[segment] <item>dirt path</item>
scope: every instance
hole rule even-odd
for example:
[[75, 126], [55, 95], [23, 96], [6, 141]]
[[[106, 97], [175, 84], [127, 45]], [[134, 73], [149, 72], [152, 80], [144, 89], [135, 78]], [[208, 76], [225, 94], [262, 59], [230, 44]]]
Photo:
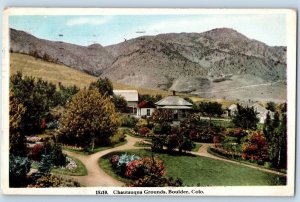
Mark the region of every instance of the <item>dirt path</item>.
[[90, 155], [83, 155], [68, 151], [64, 150], [64, 153], [70, 156], [77, 158], [85, 165], [88, 172], [88, 175], [84, 176], [72, 176], [72, 178], [79, 182], [81, 184], [88, 187], [97, 187], [101, 186], [104, 187], [108, 186], [112, 186], [116, 187], [125, 185], [121, 182], [113, 178], [107, 174], [99, 167], [98, 163], [98, 159], [103, 156], [109, 153], [116, 151], [138, 148], [133, 145], [138, 141], [142, 139], [131, 137], [132, 136], [127, 136], [126, 138], [127, 142], [126, 144], [121, 146], [109, 149]]
[[191, 153], [196, 155], [210, 158], [223, 161], [226, 162], [228, 162], [244, 166], [256, 169], [256, 170], [260, 170], [266, 172], [283, 176], [286, 176], [286, 174], [279, 172], [267, 169], [260, 167], [255, 166], [231, 160], [219, 157], [211, 154], [207, 151], [209, 147], [213, 147], [213, 144], [205, 143], [201, 143], [202, 145], [198, 151], [196, 152], [191, 152]]
[[[67, 155], [72, 156], [79, 159], [85, 165], [89, 175], [83, 176], [72, 176], [72, 178], [76, 180], [81, 184], [87, 187], [106, 187], [108, 186], [119, 187], [124, 185], [124, 183], [117, 180], [105, 173], [105, 171], [100, 168], [98, 164], [98, 159], [103, 156], [107, 154], [115, 151], [119, 151], [131, 149], [142, 149], [142, 147], [135, 147], [134, 144], [138, 141], [142, 140], [141, 138], [137, 138], [130, 136], [126, 136], [127, 143], [121, 146], [109, 149], [90, 155], [83, 155], [68, 151], [64, 150]], [[214, 144], [201, 143], [202, 145], [197, 152], [190, 152], [195, 155], [206, 157], [226, 162], [237, 164], [266, 172], [275, 174], [285, 176], [285, 174], [278, 172], [258, 167], [238, 162], [218, 157], [211, 154], [206, 151], [211, 146]]]

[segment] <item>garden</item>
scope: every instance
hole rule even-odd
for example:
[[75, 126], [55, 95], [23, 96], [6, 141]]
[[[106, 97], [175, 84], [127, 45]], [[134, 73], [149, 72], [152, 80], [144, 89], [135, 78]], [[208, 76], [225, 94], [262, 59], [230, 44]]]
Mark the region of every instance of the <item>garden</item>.
[[[11, 187], [71, 187], [86, 186], [72, 179], [72, 176], [83, 177], [89, 177], [89, 168], [82, 162], [93, 155], [98, 156], [102, 152], [106, 154], [100, 158], [98, 163], [99, 167], [92, 169], [102, 169], [110, 176], [119, 181], [124, 182], [126, 186], [150, 187], [165, 186], [229, 186], [252, 185], [283, 185], [287, 183], [285, 177], [287, 158], [286, 105], [279, 105], [274, 108], [274, 116], [268, 114], [264, 125], [259, 125], [256, 111], [252, 108], [239, 106], [235, 115], [230, 119], [213, 119], [213, 117], [219, 117], [223, 114], [222, 105], [216, 102], [210, 102], [197, 104], [193, 103], [193, 109], [189, 116], [178, 124], [173, 124], [171, 111], [164, 109], [156, 109], [150, 117], [136, 118], [125, 113], [126, 109], [126, 101], [121, 97], [114, 96], [111, 82], [107, 79], [100, 78], [91, 84], [89, 89], [80, 89], [75, 86], [66, 87], [60, 84], [56, 86], [46, 81], [17, 73], [11, 76], [10, 99], [9, 178]], [[225, 158], [231, 160], [262, 167], [266, 169], [280, 171], [282, 175], [277, 175], [272, 173], [222, 160]], [[215, 159], [199, 155], [199, 151], [207, 148], [210, 144], [209, 153], [221, 158]], [[113, 150], [125, 146], [124, 152]], [[161, 97], [143, 96], [155, 100]], [[100, 182], [102, 176], [97, 176]], [[107, 150], [114, 151], [108, 154]]]

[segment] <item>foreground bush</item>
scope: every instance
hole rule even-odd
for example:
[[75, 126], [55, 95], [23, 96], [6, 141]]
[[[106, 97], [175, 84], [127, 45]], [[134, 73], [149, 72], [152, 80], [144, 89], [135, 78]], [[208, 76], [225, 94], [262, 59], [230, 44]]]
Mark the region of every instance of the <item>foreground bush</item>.
[[35, 183], [28, 185], [28, 188], [40, 188], [57, 187], [80, 187], [80, 184], [77, 182], [70, 179], [66, 179], [62, 177], [50, 174], [48, 174], [38, 178], [35, 182]]
[[15, 156], [14, 155], [10, 155], [9, 158], [9, 186], [12, 187], [21, 187], [25, 185], [26, 185], [27, 179], [27, 173], [29, 173], [31, 167], [31, 163], [28, 158]]
[[152, 175], [146, 175], [142, 178], [138, 179], [133, 182], [128, 184], [128, 186], [133, 187], [179, 187], [183, 186], [182, 180], [178, 178], [175, 180], [172, 178], [167, 178], [150, 174]]

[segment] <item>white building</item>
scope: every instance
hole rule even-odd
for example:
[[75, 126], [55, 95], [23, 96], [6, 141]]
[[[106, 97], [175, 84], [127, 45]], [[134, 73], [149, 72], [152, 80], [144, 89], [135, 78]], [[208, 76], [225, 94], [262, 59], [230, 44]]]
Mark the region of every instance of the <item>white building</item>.
[[137, 115], [138, 96], [138, 91], [136, 90], [113, 90], [113, 92], [115, 95], [124, 97], [124, 98], [127, 102], [127, 106], [129, 109], [131, 114]]
[[157, 108], [167, 109], [172, 111], [173, 115], [173, 120], [175, 121], [179, 121], [186, 118], [192, 108], [192, 106], [193, 104], [178, 96], [177, 97], [174, 91], [172, 96], [168, 96], [157, 102], [154, 104], [158, 107]]
[[137, 115], [140, 117], [150, 117], [154, 111], [155, 111], [156, 107], [152, 102], [148, 101], [144, 101], [146, 100], [143, 101], [138, 104]]

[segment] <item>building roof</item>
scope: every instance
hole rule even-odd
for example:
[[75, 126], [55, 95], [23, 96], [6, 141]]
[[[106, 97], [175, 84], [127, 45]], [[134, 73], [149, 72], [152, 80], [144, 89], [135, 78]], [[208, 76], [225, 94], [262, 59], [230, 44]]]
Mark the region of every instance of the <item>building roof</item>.
[[124, 98], [127, 102], [130, 101], [138, 101], [138, 94], [137, 90], [113, 90], [114, 94], [120, 96], [124, 97]]
[[143, 100], [145, 101], [143, 101], [138, 104], [138, 108], [156, 108], [156, 106], [152, 103], [154, 102]]
[[164, 109], [192, 109], [192, 107], [186, 106], [164, 106], [160, 108]]
[[168, 96], [159, 101], [155, 103], [158, 106], [191, 106], [194, 105], [189, 102], [178, 96], [174, 95], [172, 96]]

